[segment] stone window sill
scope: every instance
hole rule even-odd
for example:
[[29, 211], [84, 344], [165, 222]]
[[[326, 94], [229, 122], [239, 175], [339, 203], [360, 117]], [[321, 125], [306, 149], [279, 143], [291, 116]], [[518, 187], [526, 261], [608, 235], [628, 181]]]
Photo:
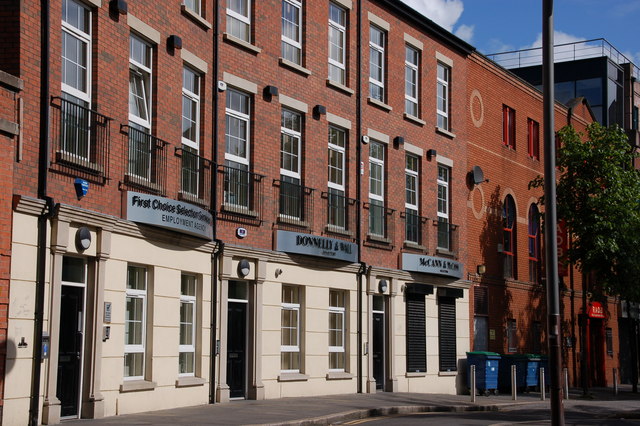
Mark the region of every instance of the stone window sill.
[[259, 54], [262, 50], [262, 49], [244, 40], [238, 38], [226, 32], [222, 34], [224, 40], [229, 43], [234, 44], [251, 52], [255, 54]]
[[200, 25], [206, 28], [207, 30], [212, 28], [212, 24], [205, 19], [196, 12], [184, 5], [185, 4], [181, 5], [181, 9], [182, 13]]
[[349, 380], [353, 379], [353, 375], [347, 372], [328, 372], [326, 376], [327, 381], [328, 380]]
[[407, 372], [405, 375], [405, 377], [409, 378], [426, 377], [427, 373], [425, 372]]
[[457, 371], [440, 371], [438, 374], [438, 376], [444, 377], [447, 376], [455, 376], [457, 375]]
[[285, 382], [304, 381], [308, 381], [309, 377], [309, 376], [304, 374], [298, 373], [282, 373], [277, 378], [278, 382]]
[[453, 133], [445, 129], [440, 127], [436, 127], [435, 129], [437, 133], [441, 134], [448, 137], [452, 139], [456, 137], [457, 136]]
[[281, 65], [306, 76], [310, 76], [312, 73], [311, 71], [295, 63], [281, 57], [279, 60], [280, 65]]
[[385, 103], [376, 99], [374, 99], [370, 97], [366, 98], [370, 104], [380, 108], [389, 112], [392, 111], [393, 108]]
[[328, 87], [330, 87], [346, 93], [350, 95], [354, 95], [355, 91], [341, 84], [328, 79], [327, 79], [326, 83]]
[[191, 376], [186, 376], [184, 377], [179, 377], [176, 381], [175, 385], [177, 388], [184, 387], [203, 386], [206, 382], [207, 381], [203, 378]]
[[415, 116], [405, 113], [404, 114], [404, 119], [405, 119], [421, 126], [427, 125], [426, 124], [426, 122], [422, 120]]

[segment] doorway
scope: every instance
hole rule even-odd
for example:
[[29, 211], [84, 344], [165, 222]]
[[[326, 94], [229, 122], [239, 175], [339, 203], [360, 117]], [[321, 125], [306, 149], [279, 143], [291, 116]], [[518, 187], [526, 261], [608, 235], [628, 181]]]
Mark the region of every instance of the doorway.
[[82, 384], [82, 374], [84, 351], [85, 305], [86, 275], [86, 263], [83, 259], [64, 256], [63, 259], [60, 312], [57, 382], [56, 395], [61, 405], [61, 418], [80, 418], [80, 403]]
[[605, 365], [605, 348], [604, 327], [603, 320], [599, 319], [589, 318], [589, 367], [590, 381], [592, 386], [606, 386]]
[[372, 319], [373, 323], [372, 338], [373, 377], [376, 382], [376, 390], [384, 391], [386, 375], [385, 373], [386, 357], [385, 308], [384, 296], [374, 295], [373, 300]]
[[229, 281], [227, 349], [227, 384], [230, 390], [230, 398], [235, 399], [243, 399], [247, 397], [247, 388], [248, 376], [247, 372], [248, 364], [248, 334], [247, 330], [248, 324], [248, 283], [239, 281]]

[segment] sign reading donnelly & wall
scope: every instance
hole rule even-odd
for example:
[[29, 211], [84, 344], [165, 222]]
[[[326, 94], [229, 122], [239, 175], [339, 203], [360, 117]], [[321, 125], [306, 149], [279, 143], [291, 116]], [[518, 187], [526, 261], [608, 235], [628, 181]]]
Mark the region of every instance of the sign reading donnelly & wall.
[[358, 252], [357, 244], [341, 240], [303, 233], [299, 233], [288, 231], [277, 231], [277, 250], [284, 252], [308, 255], [341, 260], [354, 263], [357, 262]]
[[126, 219], [131, 221], [160, 227], [210, 240], [213, 238], [213, 226], [212, 215], [205, 210], [190, 204], [162, 197], [127, 191]]
[[462, 267], [462, 263], [446, 258], [413, 254], [403, 253], [402, 258], [402, 270], [409, 271], [433, 274], [450, 277], [458, 279], [462, 278], [463, 274]]

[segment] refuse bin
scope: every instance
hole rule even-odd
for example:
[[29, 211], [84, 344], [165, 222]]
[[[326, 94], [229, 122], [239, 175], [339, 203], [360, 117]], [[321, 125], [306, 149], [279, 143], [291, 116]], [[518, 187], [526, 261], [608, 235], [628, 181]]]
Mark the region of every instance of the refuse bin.
[[500, 363], [499, 378], [499, 391], [507, 393], [511, 393], [511, 366], [516, 365], [516, 387], [519, 392], [528, 391], [530, 387], [537, 387], [539, 384], [539, 374], [538, 370], [540, 362], [540, 356], [533, 354], [511, 354], [502, 356], [502, 362]]
[[501, 356], [497, 353], [493, 352], [478, 351], [474, 352], [467, 352], [467, 366], [468, 364], [467, 384], [470, 389], [471, 385], [471, 365], [475, 365], [476, 385], [476, 389], [481, 393], [488, 395], [490, 391], [497, 393], [498, 385], [498, 375]]

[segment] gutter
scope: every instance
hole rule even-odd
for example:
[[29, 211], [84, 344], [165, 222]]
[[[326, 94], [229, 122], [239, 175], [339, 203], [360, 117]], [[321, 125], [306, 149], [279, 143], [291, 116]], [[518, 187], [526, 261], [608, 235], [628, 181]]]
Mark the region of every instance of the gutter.
[[362, 277], [367, 265], [362, 262], [362, 240], [361, 235], [362, 231], [361, 227], [362, 211], [361, 205], [362, 183], [361, 167], [362, 153], [361, 141], [362, 137], [362, 40], [362, 0], [357, 0], [357, 68], [356, 107], [357, 114], [356, 119], [356, 174], [357, 178], [356, 191], [357, 206], [356, 213], [356, 241], [358, 248], [358, 262], [360, 266], [357, 277], [357, 388], [357, 393], [362, 393], [363, 365], [363, 327], [362, 323], [363, 307], [363, 292]]

